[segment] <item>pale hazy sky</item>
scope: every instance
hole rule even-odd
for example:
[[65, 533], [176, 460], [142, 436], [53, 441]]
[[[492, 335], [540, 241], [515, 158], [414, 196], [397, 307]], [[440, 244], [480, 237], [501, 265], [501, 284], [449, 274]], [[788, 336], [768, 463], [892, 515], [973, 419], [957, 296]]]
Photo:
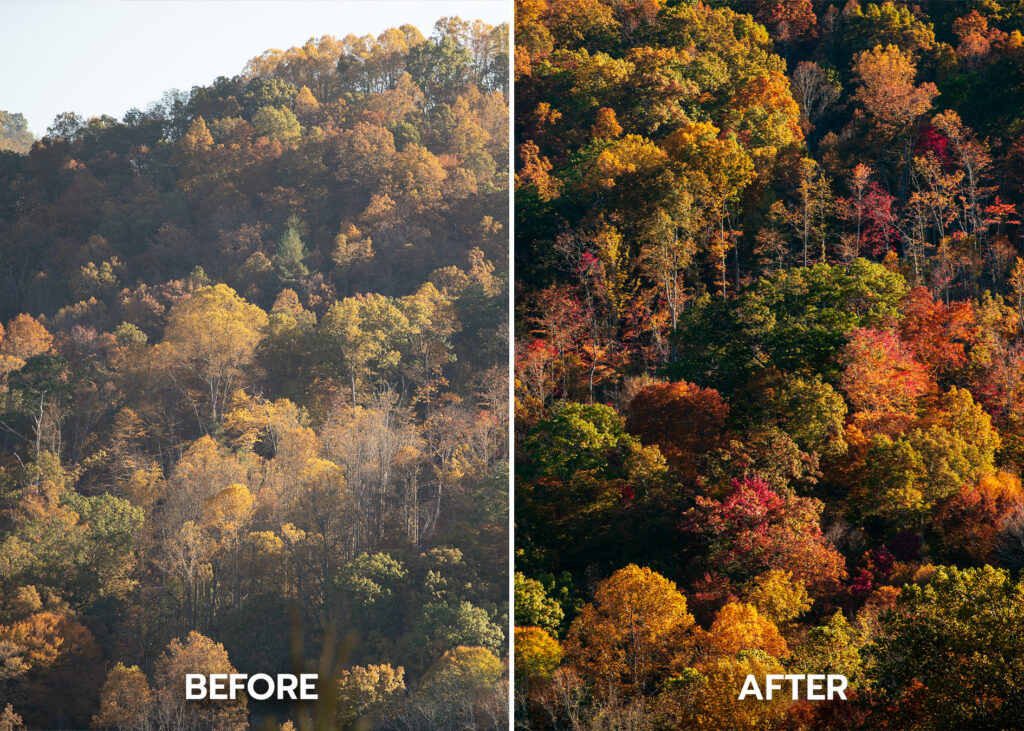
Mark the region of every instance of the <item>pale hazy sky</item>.
[[41, 136], [59, 112], [72, 111], [86, 117], [108, 114], [119, 119], [132, 107], [143, 109], [172, 87], [184, 90], [211, 82], [216, 76], [235, 76], [249, 59], [268, 49], [301, 45], [311, 37], [375, 34], [409, 22], [429, 36], [437, 19], [446, 15], [481, 20], [493, 25], [511, 20], [509, 0], [0, 0], [0, 109], [24, 114], [34, 135]]

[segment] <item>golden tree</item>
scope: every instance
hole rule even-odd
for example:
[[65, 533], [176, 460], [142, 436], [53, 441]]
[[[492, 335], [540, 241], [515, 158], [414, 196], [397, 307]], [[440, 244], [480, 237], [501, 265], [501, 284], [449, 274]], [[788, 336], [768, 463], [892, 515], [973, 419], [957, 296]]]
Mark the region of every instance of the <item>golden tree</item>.
[[99, 713], [93, 716], [91, 724], [92, 728], [105, 729], [113, 728], [123, 731], [145, 727], [148, 715], [152, 712], [153, 694], [145, 674], [136, 666], [128, 667], [119, 662], [108, 673], [102, 688]]
[[658, 700], [659, 728], [674, 729], [731, 729], [737, 731], [766, 731], [777, 728], [791, 702], [788, 684], [784, 683], [782, 692], [776, 691], [770, 700], [761, 700], [751, 696], [739, 700], [740, 692], [748, 675], [753, 675], [762, 683], [767, 674], [783, 675], [786, 671], [778, 660], [761, 651], [744, 652], [738, 657], [721, 657], [697, 669], [690, 669], [668, 684]]
[[774, 623], [769, 619], [760, 615], [755, 607], [750, 604], [731, 602], [722, 607], [717, 614], [708, 632], [709, 648], [713, 655], [732, 656], [744, 651], [760, 650], [774, 657], [783, 657], [789, 654], [788, 648]]
[[340, 672], [338, 678], [338, 721], [343, 728], [350, 728], [360, 720], [385, 719], [391, 716], [405, 692], [404, 668], [386, 664], [380, 665], [356, 666]]
[[607, 693], [614, 687], [631, 693], [644, 692], [651, 684], [686, 666], [692, 645], [693, 616], [688, 612], [686, 600], [674, 583], [654, 571], [631, 564], [620, 570], [599, 584], [593, 603], [585, 606], [570, 628], [566, 642], [566, 654], [570, 659], [603, 684]]
[[184, 643], [177, 639], [172, 640], [157, 661], [154, 673], [156, 705], [155, 710], [157, 726], [171, 728], [216, 728], [225, 731], [240, 731], [248, 727], [247, 699], [243, 694], [233, 700], [221, 701], [186, 701], [184, 691], [185, 675], [189, 673], [208, 675], [216, 673], [233, 674], [239, 672], [233, 667], [224, 646], [193, 630]]
[[256, 348], [268, 323], [267, 315], [259, 307], [249, 304], [226, 284], [200, 288], [189, 298], [174, 306], [169, 315], [164, 340], [156, 349], [157, 364], [167, 364], [171, 377], [189, 399], [202, 425], [207, 426], [199, 413], [199, 400], [206, 399], [210, 422], [217, 424], [222, 419], [228, 397], [246, 380], [248, 369], [253, 363]]
[[541, 627], [515, 627], [515, 670], [517, 682], [523, 684], [524, 689], [533, 681], [543, 681], [549, 679], [552, 673], [561, 663], [563, 652], [559, 642]]

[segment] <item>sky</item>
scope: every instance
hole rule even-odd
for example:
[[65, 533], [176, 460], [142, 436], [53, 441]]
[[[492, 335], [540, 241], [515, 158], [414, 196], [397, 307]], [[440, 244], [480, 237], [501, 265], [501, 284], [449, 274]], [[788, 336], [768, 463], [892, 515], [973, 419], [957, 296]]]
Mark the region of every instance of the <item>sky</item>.
[[71, 110], [86, 118], [106, 113], [119, 119], [132, 107], [144, 109], [171, 88], [187, 90], [196, 85], [205, 85], [220, 75], [231, 77], [241, 72], [246, 62], [269, 48], [284, 49], [305, 43], [310, 37], [376, 34], [409, 22], [429, 36], [437, 19], [455, 15], [467, 20], [479, 19], [493, 25], [510, 20], [510, 0], [0, 0], [0, 94], [0, 110], [24, 114], [34, 135], [42, 136], [57, 114]]

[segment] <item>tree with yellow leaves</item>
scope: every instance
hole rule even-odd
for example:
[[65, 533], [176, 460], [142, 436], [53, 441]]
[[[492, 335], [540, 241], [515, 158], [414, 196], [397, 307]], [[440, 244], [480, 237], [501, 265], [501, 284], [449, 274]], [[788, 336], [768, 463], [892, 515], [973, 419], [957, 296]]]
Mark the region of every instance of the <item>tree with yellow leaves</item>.
[[894, 45], [877, 45], [873, 49], [857, 54], [854, 60], [854, 73], [860, 85], [855, 97], [868, 112], [884, 123], [902, 129], [911, 124], [929, 109], [938, 91], [933, 83], [924, 83], [915, 87], [916, 66], [911, 55]]
[[503, 662], [486, 648], [460, 645], [446, 652], [424, 675], [419, 689], [420, 699], [417, 710], [430, 718], [427, 726], [435, 728], [477, 727], [480, 722], [474, 721], [497, 698], [504, 701]]
[[199, 172], [200, 162], [203, 154], [209, 152], [215, 145], [213, 137], [203, 117], [198, 115], [192, 122], [187, 131], [176, 144], [173, 152], [172, 161], [182, 166], [188, 173], [193, 174]]
[[790, 702], [789, 694], [776, 692], [770, 701], [749, 697], [739, 700], [739, 694], [748, 675], [761, 679], [770, 674], [782, 675], [786, 672], [779, 660], [762, 651], [752, 649], [733, 657], [720, 657], [696, 669], [690, 668], [668, 682], [658, 698], [657, 713], [660, 729], [728, 729], [738, 731], [769, 731], [776, 728], [786, 713]]
[[526, 692], [531, 683], [547, 680], [561, 663], [563, 651], [558, 641], [542, 628], [536, 627], [515, 627], [514, 636], [516, 658], [515, 669], [517, 684], [521, 682]]
[[222, 489], [234, 483], [244, 483], [247, 477], [245, 468], [230, 451], [226, 449], [210, 436], [204, 436], [184, 447], [184, 452], [171, 474], [163, 513], [167, 521], [179, 525], [189, 520], [197, 522], [201, 519], [204, 503]]
[[201, 526], [212, 538], [214, 545], [220, 548], [229, 547], [239, 539], [241, 532], [251, 517], [255, 507], [254, 498], [246, 486], [238, 483], [234, 483], [222, 489], [204, 502]]
[[352, 404], [359, 403], [358, 392], [360, 386], [372, 389], [371, 375], [376, 373], [378, 383], [387, 381], [388, 375], [393, 375], [401, 360], [400, 346], [408, 330], [408, 320], [393, 299], [377, 294], [343, 299], [333, 304], [320, 322], [319, 332], [324, 348], [339, 364], [341, 372], [348, 381]]
[[[247, 380], [248, 370], [253, 362], [256, 348], [268, 323], [267, 315], [258, 307], [248, 303], [224, 283], [201, 288], [173, 308], [170, 312], [163, 342], [156, 346], [156, 363], [166, 363], [171, 377], [191, 402], [197, 418], [204, 429], [221, 421], [228, 397]], [[200, 400], [206, 400], [207, 415], [205, 419], [200, 413]], [[202, 388], [198, 393], [195, 389], [197, 385]]]
[[426, 404], [429, 412], [435, 393], [446, 383], [441, 376], [443, 367], [456, 359], [452, 352], [451, 338], [458, 328], [458, 321], [455, 313], [452, 299], [440, 291], [429, 281], [412, 295], [403, 298], [401, 306], [408, 323], [408, 348], [409, 358], [405, 371], [417, 390], [416, 399]]
[[1019, 325], [1021, 329], [1024, 329], [1024, 259], [1017, 257], [1015, 263], [1011, 272], [1009, 282], [1012, 289], [1012, 301], [1018, 314]]
[[0, 669], [0, 679], [22, 681], [22, 696], [18, 701], [18, 710], [29, 727], [42, 728], [56, 724], [61, 727], [84, 727], [89, 721], [87, 709], [99, 690], [102, 661], [100, 651], [90, 630], [66, 613], [51, 611], [41, 611], [8, 625], [0, 625], [0, 645], [5, 656]]
[[694, 619], [687, 609], [686, 600], [673, 582], [648, 568], [630, 564], [598, 584], [593, 603], [585, 606], [570, 628], [565, 645], [566, 657], [598, 681], [601, 692], [607, 694], [617, 690], [632, 694], [649, 690], [652, 685], [686, 666], [692, 652]]
[[797, 619], [811, 607], [812, 601], [802, 581], [794, 578], [791, 571], [771, 570], [756, 577], [752, 582], [746, 593], [746, 602], [755, 607], [761, 616], [780, 626]]
[[92, 718], [91, 727], [99, 729], [108, 729], [113, 728], [119, 731], [128, 731], [145, 727], [148, 721], [148, 716], [152, 712], [153, 694], [146, 676], [137, 666], [127, 667], [119, 661], [108, 673], [101, 691], [99, 712]]
[[308, 86], [302, 86], [295, 98], [293, 103], [296, 116], [302, 121], [306, 122], [314, 120], [316, 118], [321, 107], [320, 103], [312, 93]]
[[757, 650], [762, 651], [774, 657], [784, 657], [789, 655], [787, 644], [772, 621], [760, 615], [755, 607], [750, 604], [731, 602], [724, 605], [718, 612], [708, 632], [708, 649], [712, 656], [734, 656], [744, 651]]
[[4, 330], [0, 326], [0, 376], [22, 368], [28, 358], [50, 352], [53, 344], [52, 336], [43, 325], [30, 315], [23, 313], [12, 319]]
[[154, 672], [155, 706], [154, 712], [156, 725], [163, 728], [214, 728], [226, 731], [241, 731], [248, 727], [247, 699], [242, 693], [235, 700], [219, 701], [210, 700], [198, 701], [186, 701], [183, 691], [186, 673], [200, 673], [206, 675], [217, 673], [233, 674], [238, 672], [231, 663], [224, 646], [197, 632], [191, 631], [183, 643], [180, 639], [173, 639], [158, 660]]
[[853, 65], [854, 76], [859, 85], [855, 98], [875, 121], [882, 134], [893, 140], [890, 144], [901, 165], [902, 184], [905, 185], [913, 159], [913, 143], [916, 137], [916, 124], [927, 113], [939, 91], [933, 82], [914, 84], [917, 70], [913, 57], [898, 46], [889, 44], [884, 47], [880, 45], [855, 55]]
[[367, 726], [373, 721], [389, 719], [393, 716], [406, 690], [403, 667], [395, 668], [388, 664], [357, 666], [341, 671], [338, 676], [338, 704], [337, 721], [342, 728], [352, 728], [358, 721]]

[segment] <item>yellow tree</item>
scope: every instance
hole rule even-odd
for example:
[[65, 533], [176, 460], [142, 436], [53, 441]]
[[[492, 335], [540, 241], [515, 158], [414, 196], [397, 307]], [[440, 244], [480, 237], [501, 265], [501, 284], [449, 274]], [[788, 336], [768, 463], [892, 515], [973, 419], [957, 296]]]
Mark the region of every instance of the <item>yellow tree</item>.
[[654, 571], [630, 564], [599, 584], [592, 604], [586, 605], [571, 626], [566, 641], [566, 655], [603, 686], [603, 693], [617, 688], [632, 693], [642, 693], [653, 683], [685, 667], [690, 656], [694, 618], [687, 610], [686, 600], [674, 583]]
[[792, 621], [810, 609], [812, 601], [803, 583], [793, 577], [792, 571], [770, 570], [755, 578], [746, 592], [746, 601], [755, 607], [760, 615], [780, 626]]
[[392, 299], [377, 293], [363, 296], [343, 299], [333, 304], [320, 322], [320, 333], [324, 347], [330, 356], [336, 356], [340, 363], [341, 371], [348, 380], [353, 404], [357, 403], [357, 390], [359, 385], [370, 386], [371, 376], [376, 376], [378, 382], [385, 382], [398, 366], [401, 359], [400, 347], [409, 331], [408, 319]]
[[201, 605], [206, 605], [207, 592], [202, 589], [209, 584], [213, 573], [211, 561], [215, 548], [194, 521], [188, 521], [174, 534], [165, 540], [162, 547], [163, 551], [161, 562], [165, 570], [173, 580], [170, 584], [180, 604], [179, 616], [186, 626], [193, 627], [200, 625]]
[[335, 238], [335, 247], [331, 255], [331, 259], [340, 271], [346, 271], [356, 264], [371, 261], [374, 255], [373, 244], [371, 237], [365, 234], [350, 221], [347, 225], [343, 225], [342, 229]]
[[1012, 300], [1015, 306], [1018, 316], [1020, 327], [1024, 329], [1024, 259], [1017, 257], [1010, 276], [1010, 282], [1013, 294]]
[[307, 86], [303, 86], [294, 99], [294, 111], [301, 121], [308, 122], [316, 119], [317, 112], [319, 112], [321, 105]]
[[784, 683], [784, 692], [774, 692], [771, 700], [761, 700], [751, 696], [739, 701], [740, 692], [748, 675], [754, 675], [762, 685], [767, 674], [783, 675], [786, 671], [778, 660], [761, 651], [743, 652], [739, 657], [721, 657], [697, 669], [688, 669], [668, 683], [658, 699], [659, 728], [674, 729], [730, 729], [736, 731], [768, 731], [776, 728], [785, 715], [790, 704], [789, 685]]
[[828, 232], [828, 219], [834, 207], [834, 199], [829, 181], [816, 161], [810, 158], [804, 158], [799, 161], [796, 172], [799, 180], [796, 190], [795, 200], [788, 206], [780, 201], [771, 207], [771, 214], [774, 219], [789, 226], [793, 234], [801, 242], [803, 263], [805, 267], [810, 265], [812, 245], [820, 251], [820, 261], [826, 261], [826, 240]]
[[541, 627], [515, 627], [515, 671], [517, 684], [522, 684], [525, 691], [531, 682], [546, 681], [561, 663], [563, 652], [559, 642]]
[[23, 313], [11, 320], [8, 324], [6, 330], [0, 327], [0, 375], [18, 370], [24, 366], [27, 359], [33, 356], [50, 352], [53, 342], [53, 338], [46, 328], [31, 316]]
[[255, 350], [268, 323], [267, 315], [258, 307], [247, 302], [225, 284], [200, 288], [190, 297], [174, 306], [169, 314], [164, 341], [154, 349], [158, 364], [166, 364], [173, 379], [188, 398], [202, 427], [209, 425], [200, 414], [199, 400], [204, 397], [207, 402], [209, 423], [218, 424], [222, 418], [228, 397], [246, 380], [248, 370], [253, 364]]
[[724, 115], [724, 126], [729, 132], [734, 132], [759, 163], [770, 164], [781, 149], [803, 140], [800, 108], [792, 94], [789, 81], [780, 70], [768, 70], [744, 82], [730, 100]]
[[275, 511], [294, 496], [296, 475], [304, 469], [308, 461], [320, 454], [320, 446], [316, 433], [309, 427], [306, 412], [287, 399], [271, 401], [237, 392], [234, 396], [223, 424], [231, 446], [244, 452], [246, 462], [257, 470], [248, 484], [259, 487], [259, 501], [261, 509]]
[[774, 657], [782, 657], [788, 655], [789, 651], [785, 641], [772, 621], [760, 615], [755, 607], [750, 604], [731, 602], [722, 607], [717, 614], [708, 632], [708, 645], [711, 655], [732, 656], [744, 651], [760, 650]]
[[172, 161], [182, 166], [186, 174], [193, 175], [201, 172], [199, 163], [203, 154], [214, 148], [214, 140], [203, 117], [199, 115], [191, 124], [188, 130], [176, 144], [172, 157]]
[[204, 436], [189, 445], [171, 474], [169, 488], [162, 513], [167, 521], [177, 526], [187, 521], [200, 521], [204, 503], [225, 487], [246, 481], [246, 471], [242, 464], [227, 450], [211, 437]]
[[92, 717], [91, 727], [99, 729], [116, 729], [120, 731], [143, 728], [147, 725], [149, 715], [152, 711], [153, 694], [145, 674], [136, 666], [128, 667], [119, 662], [108, 673], [101, 690], [100, 703], [100, 711]]
[[337, 720], [341, 728], [350, 728], [362, 720], [364, 724], [378, 719], [382, 720], [390, 718], [405, 693], [404, 668], [385, 664], [380, 665], [356, 666], [340, 672], [338, 676], [338, 713]]
[[305, 412], [288, 399], [277, 399], [271, 402], [258, 397], [252, 397], [239, 390], [233, 395], [230, 408], [224, 420], [225, 431], [231, 438], [230, 443], [234, 448], [256, 453], [263, 457], [275, 458], [282, 452], [296, 452], [306, 457], [315, 455], [308, 452], [315, 442], [315, 434], [308, 426]]
[[901, 184], [905, 186], [913, 156], [916, 124], [930, 108], [933, 100], [939, 93], [934, 83], [926, 82], [915, 86], [916, 67], [912, 57], [895, 45], [879, 46], [856, 55], [854, 59], [854, 76], [860, 85], [854, 97], [877, 123], [880, 131], [887, 136], [891, 135], [898, 145], [901, 156], [902, 172]]
[[242, 531], [251, 517], [255, 506], [253, 496], [245, 485], [235, 483], [224, 488], [204, 502], [201, 526], [211, 537], [217, 547], [223, 549], [232, 547], [243, 536]]
[[43, 610], [10, 625], [0, 625], [0, 646], [5, 657], [0, 665], [0, 678], [18, 678], [22, 696], [19, 700], [19, 712], [24, 715], [28, 725], [35, 728], [50, 727], [52, 722], [66, 728], [78, 728], [88, 724], [89, 716], [84, 711], [98, 692], [100, 684], [98, 674], [102, 672], [102, 658], [92, 633], [82, 624], [66, 614]]
[[916, 67], [911, 56], [895, 45], [879, 46], [856, 55], [854, 62], [854, 73], [860, 85], [855, 97], [869, 113], [883, 123], [899, 128], [905, 128], [914, 122], [930, 108], [933, 99], [938, 93], [937, 87], [930, 82], [915, 86]]
[[429, 281], [415, 293], [402, 299], [401, 307], [409, 326], [408, 342], [411, 361], [405, 370], [417, 389], [417, 398], [430, 406], [434, 392], [444, 385], [441, 372], [444, 365], [454, 360], [450, 338], [460, 327], [455, 313], [452, 299], [441, 292]]
[[154, 673], [156, 726], [160, 728], [215, 728], [224, 731], [241, 731], [248, 728], [247, 698], [243, 694], [233, 700], [223, 701], [186, 701], [184, 691], [186, 673], [210, 675], [216, 673], [233, 674], [238, 672], [231, 663], [224, 646], [193, 630], [184, 643], [177, 639], [172, 640], [156, 663]]
[[450, 704], [469, 700], [495, 686], [501, 679], [503, 672], [502, 662], [490, 651], [482, 647], [459, 646], [446, 652], [426, 673], [421, 682], [421, 692]]
[[[754, 178], [754, 161], [733, 134], [725, 133], [710, 123], [688, 121], [677, 128], [663, 143], [669, 158], [668, 168], [674, 177], [673, 191], [666, 199], [671, 217], [678, 228], [678, 234], [696, 234], [719, 276], [716, 284], [723, 288], [726, 256], [735, 243], [736, 233], [729, 224], [730, 208]], [[676, 315], [673, 311], [673, 330]]]
[[0, 731], [20, 731], [24, 729], [23, 720], [21, 716], [15, 712], [12, 705], [9, 702], [0, 713]]

